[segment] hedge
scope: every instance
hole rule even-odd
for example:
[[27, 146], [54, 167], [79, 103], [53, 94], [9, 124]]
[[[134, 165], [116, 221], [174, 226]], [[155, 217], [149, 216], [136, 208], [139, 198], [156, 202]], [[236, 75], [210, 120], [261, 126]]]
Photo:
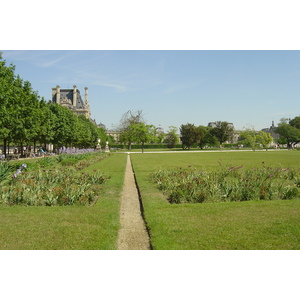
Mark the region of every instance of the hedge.
[[[144, 147], [144, 149], [164, 149], [168, 148], [166, 144], [145, 144]], [[117, 149], [127, 149], [127, 145], [121, 144], [109, 144], [109, 147], [112, 148]], [[134, 144], [132, 146], [131, 144], [131, 149], [142, 149], [142, 145]], [[182, 148], [182, 144], [177, 144], [171, 149], [178, 148]]]

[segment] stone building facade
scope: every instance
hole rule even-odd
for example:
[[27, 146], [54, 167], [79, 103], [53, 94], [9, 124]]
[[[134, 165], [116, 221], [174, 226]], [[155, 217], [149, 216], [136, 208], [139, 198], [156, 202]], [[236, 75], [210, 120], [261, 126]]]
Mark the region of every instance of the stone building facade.
[[114, 140], [116, 143], [120, 142], [120, 139], [121, 131], [115, 130], [108, 130], [106, 131], [107, 135], [112, 136]]
[[73, 89], [61, 89], [59, 85], [57, 85], [56, 88], [52, 88], [52, 102], [63, 106], [73, 111], [74, 114], [79, 115], [85, 115], [89, 120], [91, 115], [89, 102], [88, 99], [88, 89], [86, 86], [85, 89], [84, 102], [81, 96], [80, 92], [74, 84]]

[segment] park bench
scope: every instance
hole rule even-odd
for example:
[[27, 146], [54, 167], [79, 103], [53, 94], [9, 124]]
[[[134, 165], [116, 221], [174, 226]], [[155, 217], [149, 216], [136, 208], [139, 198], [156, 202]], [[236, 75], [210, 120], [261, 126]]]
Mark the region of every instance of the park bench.
[[7, 159], [10, 160], [19, 159], [19, 156], [21, 155], [17, 154], [7, 154]]

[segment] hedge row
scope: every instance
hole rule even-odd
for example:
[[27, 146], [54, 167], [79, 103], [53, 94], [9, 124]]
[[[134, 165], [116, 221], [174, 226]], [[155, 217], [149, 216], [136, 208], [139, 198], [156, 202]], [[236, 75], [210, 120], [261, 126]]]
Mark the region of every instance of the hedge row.
[[[164, 149], [168, 148], [166, 144], [145, 144], [144, 147], [144, 149]], [[125, 149], [127, 149], [127, 145], [119, 144], [109, 144], [110, 148]], [[131, 145], [131, 149], [142, 149], [142, 145], [141, 145], [133, 144], [135, 145]], [[182, 144], [177, 144], [173, 147], [176, 148], [182, 148]]]

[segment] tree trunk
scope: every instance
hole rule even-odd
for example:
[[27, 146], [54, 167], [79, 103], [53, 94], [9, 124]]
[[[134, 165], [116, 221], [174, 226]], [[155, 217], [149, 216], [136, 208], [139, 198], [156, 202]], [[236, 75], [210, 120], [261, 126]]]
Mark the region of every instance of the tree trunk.
[[23, 141], [21, 141], [21, 146], [20, 144], [21, 150], [20, 152], [21, 156], [22, 158], [23, 156], [23, 152], [24, 154], [23, 147]]
[[3, 153], [5, 156], [6, 159], [7, 157], [7, 153], [6, 155], [7, 149], [7, 139], [3, 139]]

